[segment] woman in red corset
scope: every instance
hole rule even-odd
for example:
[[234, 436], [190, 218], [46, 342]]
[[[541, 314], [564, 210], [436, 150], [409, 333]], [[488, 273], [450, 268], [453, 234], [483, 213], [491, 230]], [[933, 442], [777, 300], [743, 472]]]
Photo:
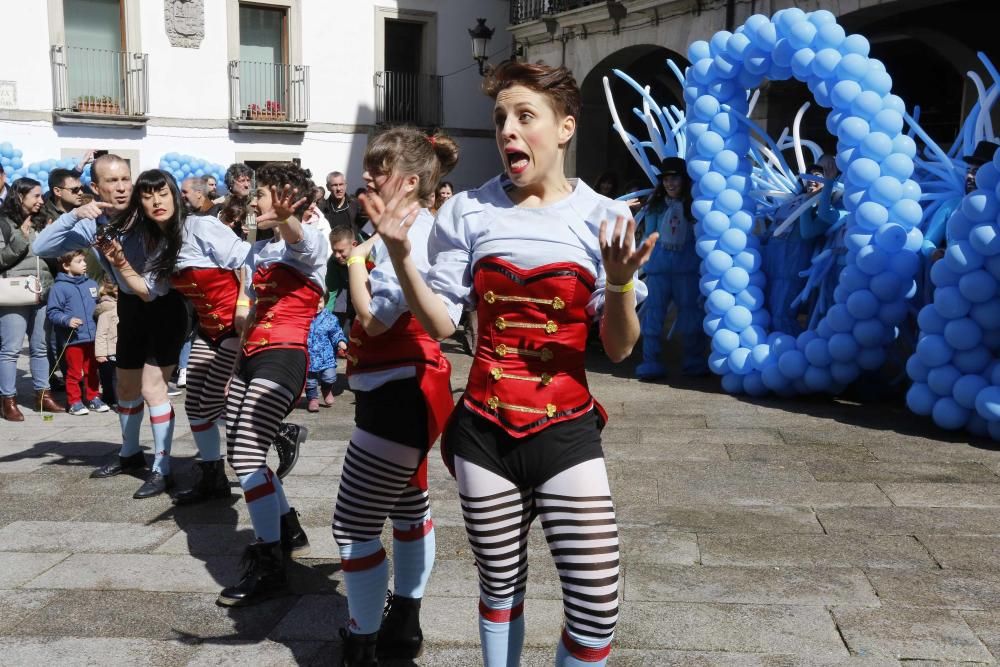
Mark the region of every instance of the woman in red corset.
[[251, 251], [249, 267], [252, 278], [246, 299], [254, 304], [244, 332], [240, 358], [230, 383], [225, 412], [228, 459], [239, 478], [257, 540], [248, 547], [244, 560], [245, 568], [240, 582], [221, 591], [216, 603], [226, 606], [245, 606], [287, 592], [285, 557], [288, 552], [303, 554], [309, 543], [296, 522], [292, 532], [288, 522], [296, 517], [286, 498], [279, 478], [269, 468], [265, 459], [279, 427], [303, 389], [308, 366], [307, 335], [323, 291], [329, 243], [313, 226], [302, 225], [299, 218], [306, 212], [306, 200], [297, 194], [309, 192], [308, 175], [300, 167], [289, 163], [270, 163], [258, 169], [254, 204], [258, 228], [268, 237], [255, 243]]
[[411, 310], [431, 336], [441, 339], [452, 334], [464, 308], [476, 308], [480, 335], [466, 391], [443, 436], [443, 453], [458, 482], [465, 523], [480, 575], [480, 631], [484, 660], [487, 666], [518, 665], [524, 634], [523, 600], [527, 576], [527, 532], [534, 516], [539, 517], [563, 584], [565, 626], [556, 653], [556, 665], [602, 665], [606, 662], [618, 614], [619, 550], [616, 524], [599, 435], [607, 417], [588, 390], [584, 368], [586, 335], [593, 317], [600, 317], [601, 340], [609, 356], [616, 362], [628, 357], [640, 333], [635, 307], [645, 288], [633, 276], [651, 252], [656, 235], [636, 250], [633, 223], [626, 208], [594, 192], [581, 180], [564, 177], [565, 153], [577, 127], [580, 93], [569, 70], [507, 61], [486, 78], [484, 89], [494, 100], [495, 137], [506, 172], [475, 190], [456, 195], [440, 209], [427, 249], [431, 268], [425, 279], [417, 265], [419, 238], [408, 236], [413, 208], [398, 199], [382, 206], [375, 196], [366, 206], [391, 258]]
[[[385, 246], [377, 236], [354, 248], [347, 262], [350, 294], [356, 314], [349, 341], [347, 373], [356, 398], [356, 427], [348, 447], [334, 513], [333, 532], [340, 551], [351, 624], [343, 633], [345, 665], [375, 665], [377, 657], [413, 659], [423, 646], [418, 610], [434, 559], [435, 539], [427, 487], [426, 456], [454, 407], [450, 389], [450, 364], [442, 355], [438, 342], [428, 335], [411, 313]], [[426, 247], [434, 219], [427, 207], [433, 199], [435, 185], [458, 161], [458, 145], [442, 134], [428, 136], [412, 128], [395, 128], [378, 135], [367, 148], [364, 163], [369, 194], [374, 198], [410, 205], [415, 250], [412, 258], [421, 275], [429, 270]], [[383, 610], [388, 582], [388, 564], [380, 537], [386, 518], [392, 519], [394, 585], [383, 622]], [[365, 262], [371, 253], [374, 259], [370, 274]]]

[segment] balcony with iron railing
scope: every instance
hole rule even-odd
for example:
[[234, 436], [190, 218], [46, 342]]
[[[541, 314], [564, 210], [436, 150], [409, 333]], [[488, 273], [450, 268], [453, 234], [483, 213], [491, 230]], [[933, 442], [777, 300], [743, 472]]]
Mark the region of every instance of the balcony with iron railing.
[[376, 123], [380, 125], [399, 124], [409, 124], [428, 128], [440, 126], [443, 122], [442, 77], [434, 75], [386, 71], [378, 71], [374, 76]]
[[510, 24], [513, 25], [541, 19], [550, 15], [594, 4], [605, 4], [606, 0], [510, 0]]
[[304, 132], [308, 123], [309, 101], [309, 66], [235, 60], [229, 62], [230, 100], [230, 128], [236, 130], [253, 131]]
[[53, 45], [49, 51], [52, 71], [54, 119], [55, 123], [142, 127], [146, 121], [148, 93], [148, 54]]

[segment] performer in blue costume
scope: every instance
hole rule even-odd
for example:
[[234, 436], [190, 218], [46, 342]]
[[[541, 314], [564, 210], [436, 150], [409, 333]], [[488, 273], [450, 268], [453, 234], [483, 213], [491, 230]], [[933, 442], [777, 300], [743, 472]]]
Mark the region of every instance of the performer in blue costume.
[[644, 240], [654, 232], [659, 232], [659, 239], [647, 264], [645, 282], [650, 293], [640, 312], [643, 360], [636, 369], [636, 376], [643, 380], [652, 380], [665, 376], [668, 370], [662, 361], [662, 332], [670, 303], [677, 304], [677, 317], [671, 333], [679, 333], [683, 339], [683, 353], [682, 372], [686, 375], [702, 375], [708, 371], [704, 352], [705, 339], [701, 331], [701, 312], [699, 306], [699, 258], [696, 252], [691, 207], [690, 181], [687, 175], [685, 161], [678, 157], [668, 157], [661, 162], [659, 183], [646, 207]]

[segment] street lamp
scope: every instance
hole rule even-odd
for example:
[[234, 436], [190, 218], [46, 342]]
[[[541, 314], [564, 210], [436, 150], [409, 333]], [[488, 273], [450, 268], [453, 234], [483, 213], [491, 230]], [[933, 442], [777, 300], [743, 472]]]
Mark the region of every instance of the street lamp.
[[472, 39], [472, 43], [473, 59], [478, 63], [480, 76], [484, 76], [486, 72], [485, 68], [485, 64], [488, 59], [487, 50], [487, 46], [493, 35], [496, 30], [486, 27], [486, 18], [476, 18], [477, 24], [474, 28], [468, 30], [469, 34]]

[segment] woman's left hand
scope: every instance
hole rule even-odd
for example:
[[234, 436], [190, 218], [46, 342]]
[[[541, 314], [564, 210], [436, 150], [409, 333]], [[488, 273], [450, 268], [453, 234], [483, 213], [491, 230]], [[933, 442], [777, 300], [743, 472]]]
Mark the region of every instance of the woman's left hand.
[[382, 240], [391, 256], [402, 257], [409, 255], [411, 246], [408, 236], [408, 231], [415, 221], [420, 208], [419, 202], [415, 201], [406, 202], [407, 192], [401, 188], [386, 205], [378, 194], [370, 193], [362, 194], [359, 198], [365, 211]]
[[295, 210], [308, 200], [304, 197], [298, 197], [298, 191], [287, 184], [280, 192], [274, 185], [270, 187], [272, 208], [271, 210], [256, 217], [257, 224], [259, 229], [269, 229], [275, 227], [294, 215]]
[[125, 267], [128, 263], [121, 245], [119, 241], [112, 239], [108, 243], [101, 246], [100, 249], [101, 251], [112, 266], [118, 269]]
[[371, 253], [375, 243], [379, 240], [379, 233], [374, 234], [363, 242], [357, 245], [352, 247], [350, 254], [351, 257], [358, 257], [367, 258]]
[[658, 238], [658, 233], [651, 234], [639, 248], [635, 249], [635, 232], [636, 224], [633, 219], [618, 215], [611, 237], [608, 238], [608, 224], [606, 220], [601, 222], [599, 230], [600, 247], [607, 282], [616, 285], [623, 285], [631, 281], [638, 270], [649, 258]]

